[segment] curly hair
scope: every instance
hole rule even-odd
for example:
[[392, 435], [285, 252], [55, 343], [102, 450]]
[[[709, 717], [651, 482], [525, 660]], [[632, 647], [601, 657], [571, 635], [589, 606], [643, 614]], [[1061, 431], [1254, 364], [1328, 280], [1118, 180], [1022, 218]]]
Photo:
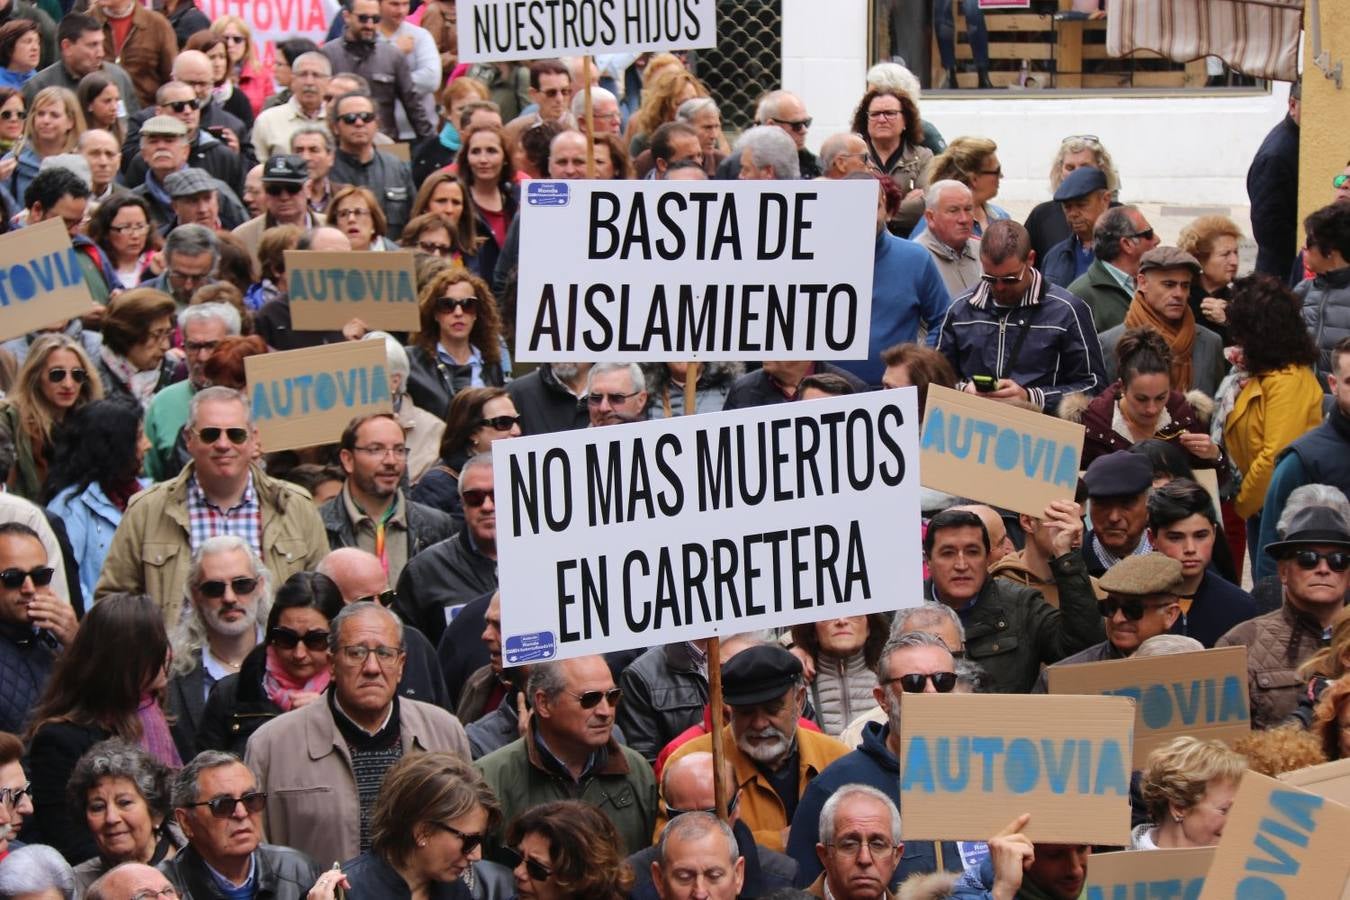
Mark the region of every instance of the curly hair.
[[640, 108], [633, 114], [628, 133], [630, 138], [640, 135], [650, 136], [661, 125], [675, 120], [681, 94], [686, 87], [692, 85], [698, 97], [709, 97], [709, 91], [695, 75], [682, 67], [674, 67], [658, 72], [647, 81], [642, 91]]
[[1328, 760], [1336, 760], [1341, 758], [1341, 736], [1342, 730], [1340, 719], [1350, 701], [1350, 677], [1343, 676], [1329, 685], [1323, 692], [1315, 706], [1309, 732], [1317, 737]]
[[73, 769], [66, 787], [67, 805], [73, 819], [78, 822], [85, 821], [89, 794], [104, 779], [120, 779], [130, 782], [134, 786], [153, 816], [166, 823], [171, 814], [171, 773], [168, 768], [137, 745], [118, 738], [112, 738], [95, 744], [80, 757]]
[[931, 161], [928, 173], [929, 183], [944, 180], [954, 180], [973, 188], [975, 181], [989, 156], [997, 153], [997, 144], [991, 139], [975, 137], [958, 137], [950, 142], [945, 150]]
[[516, 847], [526, 835], [533, 834], [547, 839], [550, 849], [551, 877], [564, 900], [621, 900], [634, 883], [633, 872], [626, 862], [618, 833], [611, 820], [590, 803], [576, 800], [565, 800], [542, 804], [528, 809], [517, 817], [507, 829], [507, 843]]
[[1249, 770], [1271, 777], [1328, 761], [1318, 738], [1298, 725], [1289, 725], [1263, 731], [1255, 731], [1234, 743], [1233, 750], [1247, 758]]
[[1221, 741], [1182, 736], [1156, 748], [1150, 753], [1142, 773], [1140, 788], [1142, 798], [1152, 821], [1157, 824], [1167, 818], [1171, 807], [1185, 810], [1195, 806], [1205, 795], [1211, 783], [1218, 781], [1238, 782], [1247, 768], [1247, 760]]
[[1119, 176], [1110, 154], [1100, 142], [1094, 137], [1083, 135], [1075, 135], [1064, 139], [1053, 159], [1050, 174], [1052, 193], [1060, 187], [1064, 178], [1063, 163], [1066, 156], [1087, 150], [1093, 153], [1095, 167], [1101, 170], [1106, 177], [1108, 190], [1113, 196], [1119, 190], [1120, 184]]
[[855, 109], [851, 122], [851, 130], [871, 143], [867, 129], [870, 104], [879, 97], [884, 96], [894, 97], [899, 102], [904, 126], [902, 133], [902, 141], [913, 146], [921, 144], [924, 138], [923, 126], [918, 106], [913, 98], [899, 89], [874, 87], [866, 92]]
[[437, 302], [453, 284], [466, 283], [472, 287], [477, 303], [475, 319], [469, 337], [470, 344], [479, 350], [486, 364], [497, 364], [501, 358], [501, 321], [496, 302], [491, 290], [484, 280], [461, 266], [454, 266], [438, 273], [422, 288], [419, 300], [419, 313], [420, 329], [414, 342], [434, 360], [440, 331], [436, 310]]
[[[875, 671], [882, 650], [888, 639], [890, 632], [890, 624], [889, 617], [881, 612], [866, 615], [867, 636], [862, 650], [867, 668]], [[821, 649], [817, 627], [821, 625], [828, 625], [829, 619], [822, 622], [795, 625], [790, 628], [794, 645], [803, 649], [814, 659], [819, 655]]]
[[1242, 240], [1243, 234], [1238, 224], [1228, 217], [1220, 215], [1206, 215], [1195, 219], [1183, 228], [1177, 240], [1177, 247], [1193, 256], [1203, 265], [1214, 251], [1215, 242], [1222, 237], [1230, 237], [1238, 241]]
[[1312, 365], [1317, 358], [1317, 350], [1303, 320], [1299, 303], [1287, 286], [1272, 276], [1258, 273], [1246, 276], [1234, 282], [1227, 312], [1231, 340], [1243, 349], [1247, 369], [1253, 376], [1295, 365]]
[[1338, 679], [1350, 672], [1350, 665], [1346, 665], [1350, 658], [1350, 608], [1343, 608], [1334, 617], [1331, 626], [1331, 639], [1328, 645], [1318, 650], [1299, 667], [1299, 675], [1306, 678], [1318, 675], [1331, 679]]

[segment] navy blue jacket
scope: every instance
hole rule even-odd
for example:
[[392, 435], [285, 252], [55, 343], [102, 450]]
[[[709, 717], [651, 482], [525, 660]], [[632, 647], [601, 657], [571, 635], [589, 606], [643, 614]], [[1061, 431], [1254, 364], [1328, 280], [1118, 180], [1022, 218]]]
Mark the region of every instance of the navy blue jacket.
[[1212, 569], [1207, 569], [1198, 588], [1189, 611], [1177, 619], [1170, 633], [1189, 636], [1199, 641], [1208, 649], [1214, 647], [1217, 640], [1231, 628], [1260, 614], [1260, 610], [1250, 594], [1222, 578]]
[[1038, 262], [1038, 267], [1047, 280], [1053, 284], [1065, 289], [1087, 271], [1088, 265], [1080, 270], [1078, 266], [1078, 241], [1076, 235], [1071, 234], [1069, 237], [1053, 245]]
[[1298, 192], [1299, 126], [1287, 115], [1264, 139], [1253, 160], [1247, 175], [1247, 186], [1253, 237], [1258, 247], [1256, 271], [1272, 275], [1282, 280], [1289, 278], [1296, 252], [1298, 228], [1297, 204]]

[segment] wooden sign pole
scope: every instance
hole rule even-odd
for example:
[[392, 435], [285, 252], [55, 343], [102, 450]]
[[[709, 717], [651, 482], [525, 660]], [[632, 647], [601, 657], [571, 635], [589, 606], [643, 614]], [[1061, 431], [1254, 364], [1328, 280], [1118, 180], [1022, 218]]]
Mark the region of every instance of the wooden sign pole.
[[594, 135], [594, 119], [592, 89], [591, 85], [592, 57], [588, 55], [584, 57], [583, 68], [584, 94], [584, 120], [586, 139], [586, 153], [587, 179], [596, 179], [596, 174], [593, 135]]

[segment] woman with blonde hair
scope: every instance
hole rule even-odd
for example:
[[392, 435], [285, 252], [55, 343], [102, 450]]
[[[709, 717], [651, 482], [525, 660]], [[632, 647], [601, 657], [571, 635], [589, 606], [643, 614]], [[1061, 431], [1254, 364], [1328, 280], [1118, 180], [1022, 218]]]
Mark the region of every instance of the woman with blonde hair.
[[1248, 765], [1247, 759], [1220, 741], [1183, 736], [1156, 748], [1149, 756], [1141, 776], [1140, 791], [1152, 823], [1138, 826], [1132, 834], [1132, 849], [1146, 850], [1208, 847], [1218, 845], [1240, 781]]
[[502, 387], [510, 378], [510, 368], [502, 333], [500, 314], [493, 294], [485, 281], [461, 266], [455, 266], [437, 273], [421, 291], [419, 302], [420, 328], [408, 351], [411, 368], [407, 392], [418, 407], [439, 416], [444, 415], [454, 394], [467, 387]]
[[708, 90], [696, 76], [681, 66], [670, 68], [648, 77], [642, 95], [641, 105], [631, 119], [625, 136], [630, 140], [629, 155], [631, 159], [637, 156], [650, 145], [650, 137], [661, 125], [674, 121], [679, 107], [687, 100], [709, 96]]
[[1198, 218], [1183, 228], [1176, 246], [1195, 257], [1201, 266], [1201, 273], [1191, 282], [1190, 305], [1197, 321], [1219, 334], [1228, 346], [1227, 308], [1231, 295], [1231, 287], [1239, 268], [1239, 244], [1243, 237], [1240, 227], [1230, 218], [1220, 215], [1206, 215]]
[[[235, 15], [219, 16], [212, 24], [211, 31], [225, 40], [228, 59], [230, 80], [247, 99], [252, 113], [245, 121], [245, 125], [251, 125], [253, 119], [261, 110], [265, 97], [273, 91], [272, 68], [260, 61], [251, 31], [243, 19]], [[222, 102], [229, 94], [219, 96]]]
[[[966, 185], [972, 191], [974, 207], [973, 237], [980, 238], [991, 222], [1009, 218], [1009, 212], [990, 202], [998, 193], [1003, 173], [997, 154], [997, 144], [988, 138], [959, 137], [950, 142], [945, 150], [933, 159], [928, 171], [926, 183], [931, 184], [943, 180], [954, 180]], [[911, 237], [916, 236], [926, 229], [926, 219], [920, 218]]]
[[[1111, 156], [1095, 135], [1071, 135], [1062, 140], [1051, 164], [1049, 178], [1051, 195], [1058, 190], [1065, 177], [1076, 168], [1088, 166], [1100, 169], [1106, 177], [1108, 190], [1113, 201], [1119, 191], [1120, 179]], [[1052, 200], [1046, 200], [1033, 208], [1025, 223], [1038, 259], [1056, 244], [1068, 238], [1072, 232], [1060, 204]]]
[[6, 183], [11, 197], [22, 206], [25, 191], [40, 170], [41, 161], [52, 155], [74, 152], [80, 136], [87, 127], [75, 93], [65, 88], [53, 86], [38, 91], [29, 104], [22, 137], [6, 157], [15, 159], [18, 163]]

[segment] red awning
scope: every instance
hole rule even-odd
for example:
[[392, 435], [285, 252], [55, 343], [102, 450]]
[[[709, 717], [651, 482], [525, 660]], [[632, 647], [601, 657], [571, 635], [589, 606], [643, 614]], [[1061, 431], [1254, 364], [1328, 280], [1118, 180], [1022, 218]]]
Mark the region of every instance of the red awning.
[[1297, 64], [1304, 0], [1107, 0], [1107, 51], [1113, 56], [1123, 56], [1138, 50], [1152, 50], [1181, 63], [1212, 55], [1221, 58], [1229, 67], [1252, 76], [1285, 81], [1298, 80]]

